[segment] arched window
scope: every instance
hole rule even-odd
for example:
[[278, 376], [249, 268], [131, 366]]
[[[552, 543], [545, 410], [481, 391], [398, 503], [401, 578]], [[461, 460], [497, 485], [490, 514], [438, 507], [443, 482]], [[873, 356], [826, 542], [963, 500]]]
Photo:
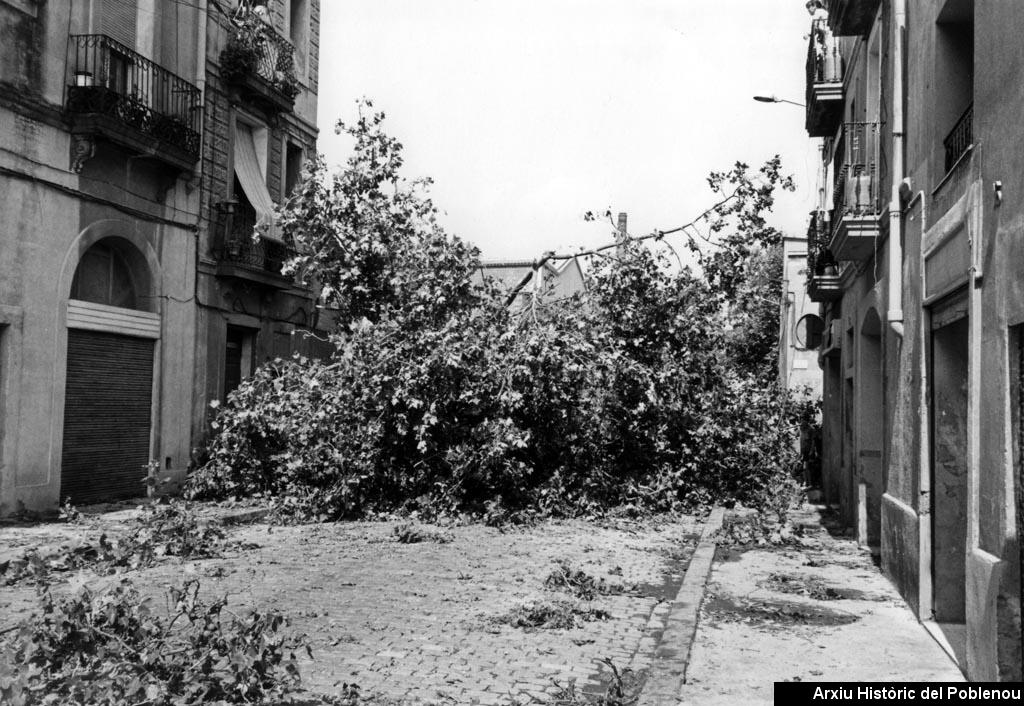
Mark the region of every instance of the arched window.
[[72, 299], [123, 308], [143, 310], [148, 309], [145, 302], [141, 300], [139, 284], [133, 274], [133, 270], [125, 256], [119, 248], [105, 242], [100, 242], [89, 248], [82, 257], [75, 272], [70, 295]]

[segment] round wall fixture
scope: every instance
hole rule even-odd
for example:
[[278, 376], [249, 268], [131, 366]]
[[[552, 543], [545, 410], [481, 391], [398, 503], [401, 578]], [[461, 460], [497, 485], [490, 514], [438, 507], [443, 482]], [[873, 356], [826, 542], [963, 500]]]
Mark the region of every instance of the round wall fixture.
[[794, 328], [794, 338], [797, 348], [804, 350], [811, 350], [819, 348], [821, 346], [825, 329], [825, 324], [822, 318], [815, 314], [806, 314], [797, 321]]

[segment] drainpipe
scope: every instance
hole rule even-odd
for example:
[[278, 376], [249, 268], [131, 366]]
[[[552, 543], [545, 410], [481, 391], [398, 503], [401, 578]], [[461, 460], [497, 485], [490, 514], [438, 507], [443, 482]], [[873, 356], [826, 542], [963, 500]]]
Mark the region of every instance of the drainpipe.
[[200, 89], [205, 103], [206, 63], [207, 37], [208, 9], [208, 0], [200, 0], [196, 3], [197, 9], [196, 15], [198, 23], [197, 49], [196, 86]]
[[889, 208], [890, 225], [889, 229], [887, 319], [890, 329], [902, 339], [904, 332], [902, 297], [902, 215], [900, 189], [904, 170], [904, 119], [903, 108], [904, 96], [904, 41], [906, 29], [906, 0], [894, 0], [893, 7], [894, 18], [892, 116], [893, 127], [892, 148], [893, 179], [891, 200]]
[[[197, 0], [196, 5], [197, 30], [196, 47], [197, 63], [195, 77], [195, 84], [200, 92], [200, 108], [201, 112], [200, 137], [201, 141], [205, 142], [205, 110], [208, 103], [206, 99], [206, 70], [207, 62], [206, 58], [207, 46], [208, 18], [208, 6], [209, 0]], [[203, 164], [202, 156], [204, 151], [201, 147], [200, 158], [196, 163], [193, 169], [193, 178], [197, 184], [201, 184]], [[202, 202], [198, 208], [202, 211]]]

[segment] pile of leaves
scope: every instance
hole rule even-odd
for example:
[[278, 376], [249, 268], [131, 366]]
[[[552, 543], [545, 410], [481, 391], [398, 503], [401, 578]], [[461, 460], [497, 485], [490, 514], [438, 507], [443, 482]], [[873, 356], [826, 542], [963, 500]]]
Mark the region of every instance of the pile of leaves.
[[82, 588], [69, 598], [58, 598], [43, 590], [40, 611], [0, 642], [0, 703], [22, 706], [53, 704], [104, 706], [143, 704], [150, 706], [182, 706], [201, 703], [275, 704], [298, 684], [299, 675], [294, 652], [297, 645], [283, 635], [284, 619], [279, 613], [251, 611], [239, 617], [227, 613], [224, 600], [205, 603], [198, 598], [199, 584], [191, 580], [168, 594], [166, 610], [159, 610], [152, 601], [141, 597], [131, 584], [124, 580], [101, 592]]
[[567, 592], [582, 600], [592, 600], [599, 596], [606, 595], [615, 595], [624, 593], [630, 589], [620, 584], [610, 582], [603, 578], [596, 577], [580, 569], [575, 569], [566, 562], [562, 561], [547, 577], [544, 582], [545, 587], [552, 590], [559, 590]]
[[413, 522], [404, 522], [394, 527], [392, 534], [399, 543], [408, 544], [427, 542], [442, 544], [450, 543], [454, 537], [449, 533], [439, 529], [429, 527]]
[[508, 612], [492, 619], [494, 623], [528, 630], [539, 629], [573, 629], [581, 623], [607, 619], [611, 616], [606, 610], [572, 601], [560, 600], [541, 600], [525, 603], [517, 606]]
[[360, 517], [376, 512], [407, 511], [427, 519], [442, 514], [471, 514], [484, 519], [591, 514], [626, 505], [642, 513], [720, 502], [740, 502], [756, 507], [788, 502], [798, 461], [795, 442], [804, 405], [775, 385], [771, 373], [778, 318], [762, 300], [780, 301], [781, 260], [767, 256], [782, 236], [763, 222], [775, 185], [787, 186], [776, 159], [752, 175], [745, 164], [709, 179], [714, 192], [729, 190], [706, 225], [720, 236], [713, 252], [705, 253], [695, 244], [697, 269], [671, 263], [666, 250], [628, 240], [591, 269], [586, 296], [557, 302], [535, 298], [510, 309], [504, 294], [480, 279], [477, 251], [441, 229], [421, 183], [401, 180], [401, 145], [382, 131], [383, 114], [375, 113], [346, 128], [356, 143], [347, 168], [330, 176], [317, 161], [278, 219], [282, 230], [300, 254], [289, 265], [321, 286], [322, 306], [337, 318], [332, 361], [279, 360], [262, 367], [215, 411], [210, 439], [186, 483], [189, 497], [209, 499], [262, 495], [282, 513], [313, 521]]
[[842, 591], [827, 584], [822, 577], [774, 572], [758, 585], [764, 588], [781, 593], [803, 595], [815, 600], [825, 601], [842, 599], [846, 597]]
[[151, 566], [161, 557], [176, 557], [198, 559], [215, 556], [223, 545], [225, 536], [223, 528], [216, 524], [200, 520], [185, 503], [174, 502], [167, 504], [151, 504], [142, 506], [140, 516], [134, 520], [127, 531], [116, 536], [101, 535], [94, 540], [87, 540], [61, 545], [51, 550], [33, 550], [20, 557], [0, 564], [0, 581], [8, 585], [29, 579], [44, 582], [50, 579], [52, 574], [73, 571], [86, 568], [94, 573], [102, 575]]

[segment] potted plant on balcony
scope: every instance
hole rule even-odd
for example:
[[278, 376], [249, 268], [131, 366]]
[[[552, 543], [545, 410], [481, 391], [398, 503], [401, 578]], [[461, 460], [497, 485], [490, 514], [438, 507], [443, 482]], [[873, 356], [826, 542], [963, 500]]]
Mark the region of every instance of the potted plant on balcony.
[[[242, 83], [252, 77], [259, 77], [269, 84], [272, 89], [292, 100], [300, 90], [294, 67], [294, 59], [290, 46], [283, 40], [273, 35], [273, 31], [256, 13], [248, 13], [235, 20], [235, 28], [220, 58], [222, 76], [229, 82]], [[268, 65], [260, 66], [264, 59], [269, 59]]]
[[160, 114], [154, 114], [151, 127], [152, 134], [160, 140], [182, 148], [189, 149], [189, 134], [190, 128], [183, 118], [177, 116]]

